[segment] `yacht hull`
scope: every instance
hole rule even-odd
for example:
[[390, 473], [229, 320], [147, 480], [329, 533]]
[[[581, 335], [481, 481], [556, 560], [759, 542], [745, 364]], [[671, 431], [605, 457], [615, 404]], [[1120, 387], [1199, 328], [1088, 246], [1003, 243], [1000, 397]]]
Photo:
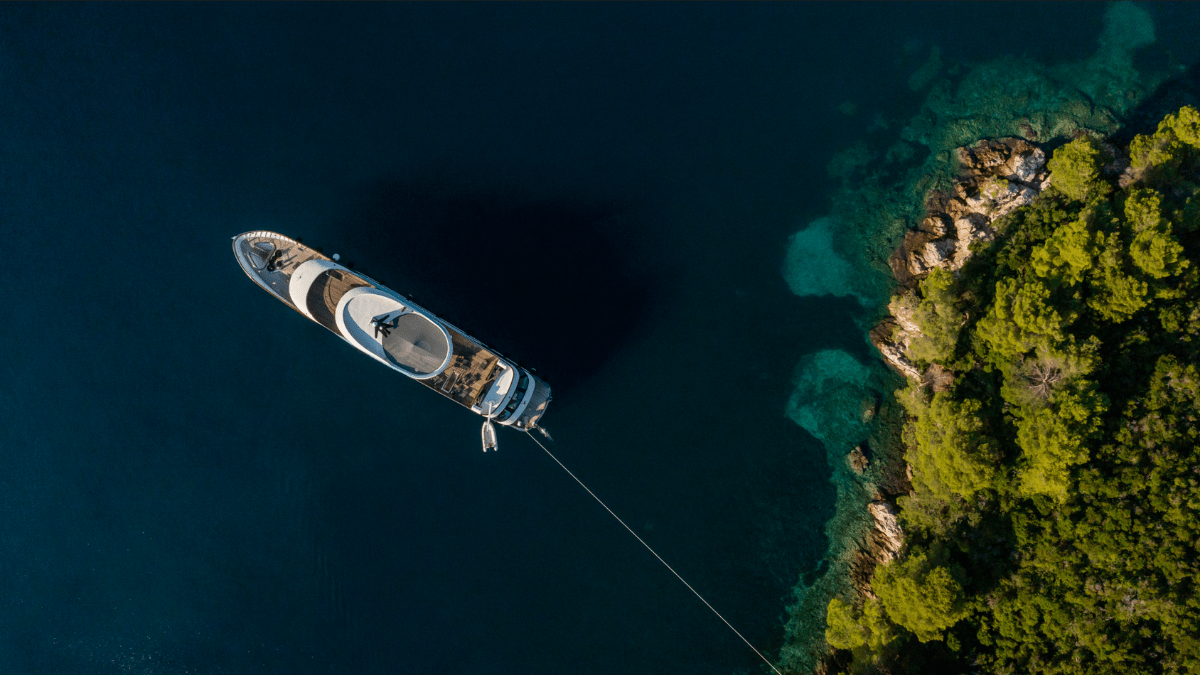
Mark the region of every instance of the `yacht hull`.
[[274, 297], [316, 323], [322, 325], [366, 355], [500, 425], [526, 429], [535, 428], [551, 399], [550, 387], [543, 380], [457, 328], [367, 276], [347, 268], [302, 243], [275, 232], [255, 231], [233, 237], [234, 256], [248, 277]]

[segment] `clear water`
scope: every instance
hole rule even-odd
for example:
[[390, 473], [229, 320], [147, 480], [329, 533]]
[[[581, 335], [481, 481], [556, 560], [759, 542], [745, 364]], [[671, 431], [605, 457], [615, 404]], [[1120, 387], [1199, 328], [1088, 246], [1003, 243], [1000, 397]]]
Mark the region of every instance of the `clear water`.
[[[790, 235], [829, 213], [828, 159], [860, 134], [865, 114], [903, 117], [920, 101], [906, 86], [915, 54], [936, 43], [950, 59], [1024, 52], [1044, 60], [1079, 58], [1094, 49], [1103, 8], [1086, 5], [381, 5], [377, 6], [7, 6], [0, 10], [0, 285], [5, 297], [0, 355], [0, 673], [542, 673], [757, 672], [757, 658], [526, 438], [502, 431], [500, 453], [480, 453], [477, 418], [374, 363], [269, 297], [241, 274], [228, 247], [234, 233], [272, 228], [334, 251], [541, 373], [557, 391], [545, 421], [560, 457], [762, 650], [779, 650], [793, 585], [820, 567], [837, 498], [826, 448], [788, 415], [797, 364], [831, 363], [851, 374], [874, 361], [863, 331], [876, 309], [833, 285], [816, 295], [796, 296], [784, 278]], [[1160, 21], [1160, 40], [1169, 40], [1181, 21]]]

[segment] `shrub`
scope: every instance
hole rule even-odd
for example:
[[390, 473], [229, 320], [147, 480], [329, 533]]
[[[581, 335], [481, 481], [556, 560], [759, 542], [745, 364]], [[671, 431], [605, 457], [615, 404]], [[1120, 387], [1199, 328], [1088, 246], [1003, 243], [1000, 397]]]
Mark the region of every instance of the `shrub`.
[[1061, 192], [1073, 200], [1086, 201], [1101, 190], [1103, 184], [1100, 179], [1100, 170], [1102, 163], [1100, 148], [1094, 140], [1087, 136], [1078, 138], [1056, 150], [1048, 163], [1052, 184]]

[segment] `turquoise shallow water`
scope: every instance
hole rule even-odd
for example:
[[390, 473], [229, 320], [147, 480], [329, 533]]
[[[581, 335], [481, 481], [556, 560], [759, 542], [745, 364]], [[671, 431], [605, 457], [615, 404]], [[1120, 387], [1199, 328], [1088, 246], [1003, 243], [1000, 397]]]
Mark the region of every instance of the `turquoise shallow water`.
[[[476, 419], [363, 357], [258, 290], [235, 265], [227, 238], [248, 229], [276, 229], [341, 255], [542, 373], [557, 392], [545, 421], [561, 458], [759, 647], [778, 650], [792, 587], [820, 566], [837, 497], [825, 446], [788, 416], [799, 363], [872, 364], [863, 331], [875, 309], [835, 284], [801, 298], [784, 278], [790, 236], [829, 213], [828, 159], [876, 113], [897, 120], [920, 102], [905, 83], [935, 40], [949, 58], [1025, 51], [1040, 58], [1077, 58], [1093, 50], [1102, 10], [1080, 5], [1031, 7], [1015, 33], [974, 36], [946, 28], [1004, 20], [1011, 8], [894, 5], [115, 7], [16, 6], [0, 12], [0, 213], [6, 301], [0, 350], [0, 569], [10, 584], [0, 603], [0, 672], [19, 673], [751, 672], [757, 658], [525, 438], [505, 433], [499, 454], [479, 453]], [[845, 279], [865, 270], [829, 263]]]

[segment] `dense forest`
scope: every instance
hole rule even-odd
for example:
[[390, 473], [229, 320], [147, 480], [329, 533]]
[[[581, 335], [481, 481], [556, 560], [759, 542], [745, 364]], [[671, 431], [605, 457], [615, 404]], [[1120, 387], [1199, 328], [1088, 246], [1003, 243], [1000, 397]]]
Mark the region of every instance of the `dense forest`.
[[897, 392], [910, 418], [904, 432], [913, 491], [898, 501], [909, 543], [900, 560], [877, 567], [868, 594], [835, 598], [828, 606], [826, 639], [851, 672], [1138, 673], [1200, 673], [1200, 453], [1196, 452], [1200, 412], [1200, 259], [1200, 112], [1187, 106], [1123, 149], [1086, 135], [1056, 149], [1049, 162], [1052, 186], [1034, 202], [997, 221], [995, 239], [975, 244], [971, 259], [958, 274], [937, 270], [923, 280], [909, 307], [923, 334], [911, 345], [909, 356], [924, 370], [936, 364], [942, 376]]

